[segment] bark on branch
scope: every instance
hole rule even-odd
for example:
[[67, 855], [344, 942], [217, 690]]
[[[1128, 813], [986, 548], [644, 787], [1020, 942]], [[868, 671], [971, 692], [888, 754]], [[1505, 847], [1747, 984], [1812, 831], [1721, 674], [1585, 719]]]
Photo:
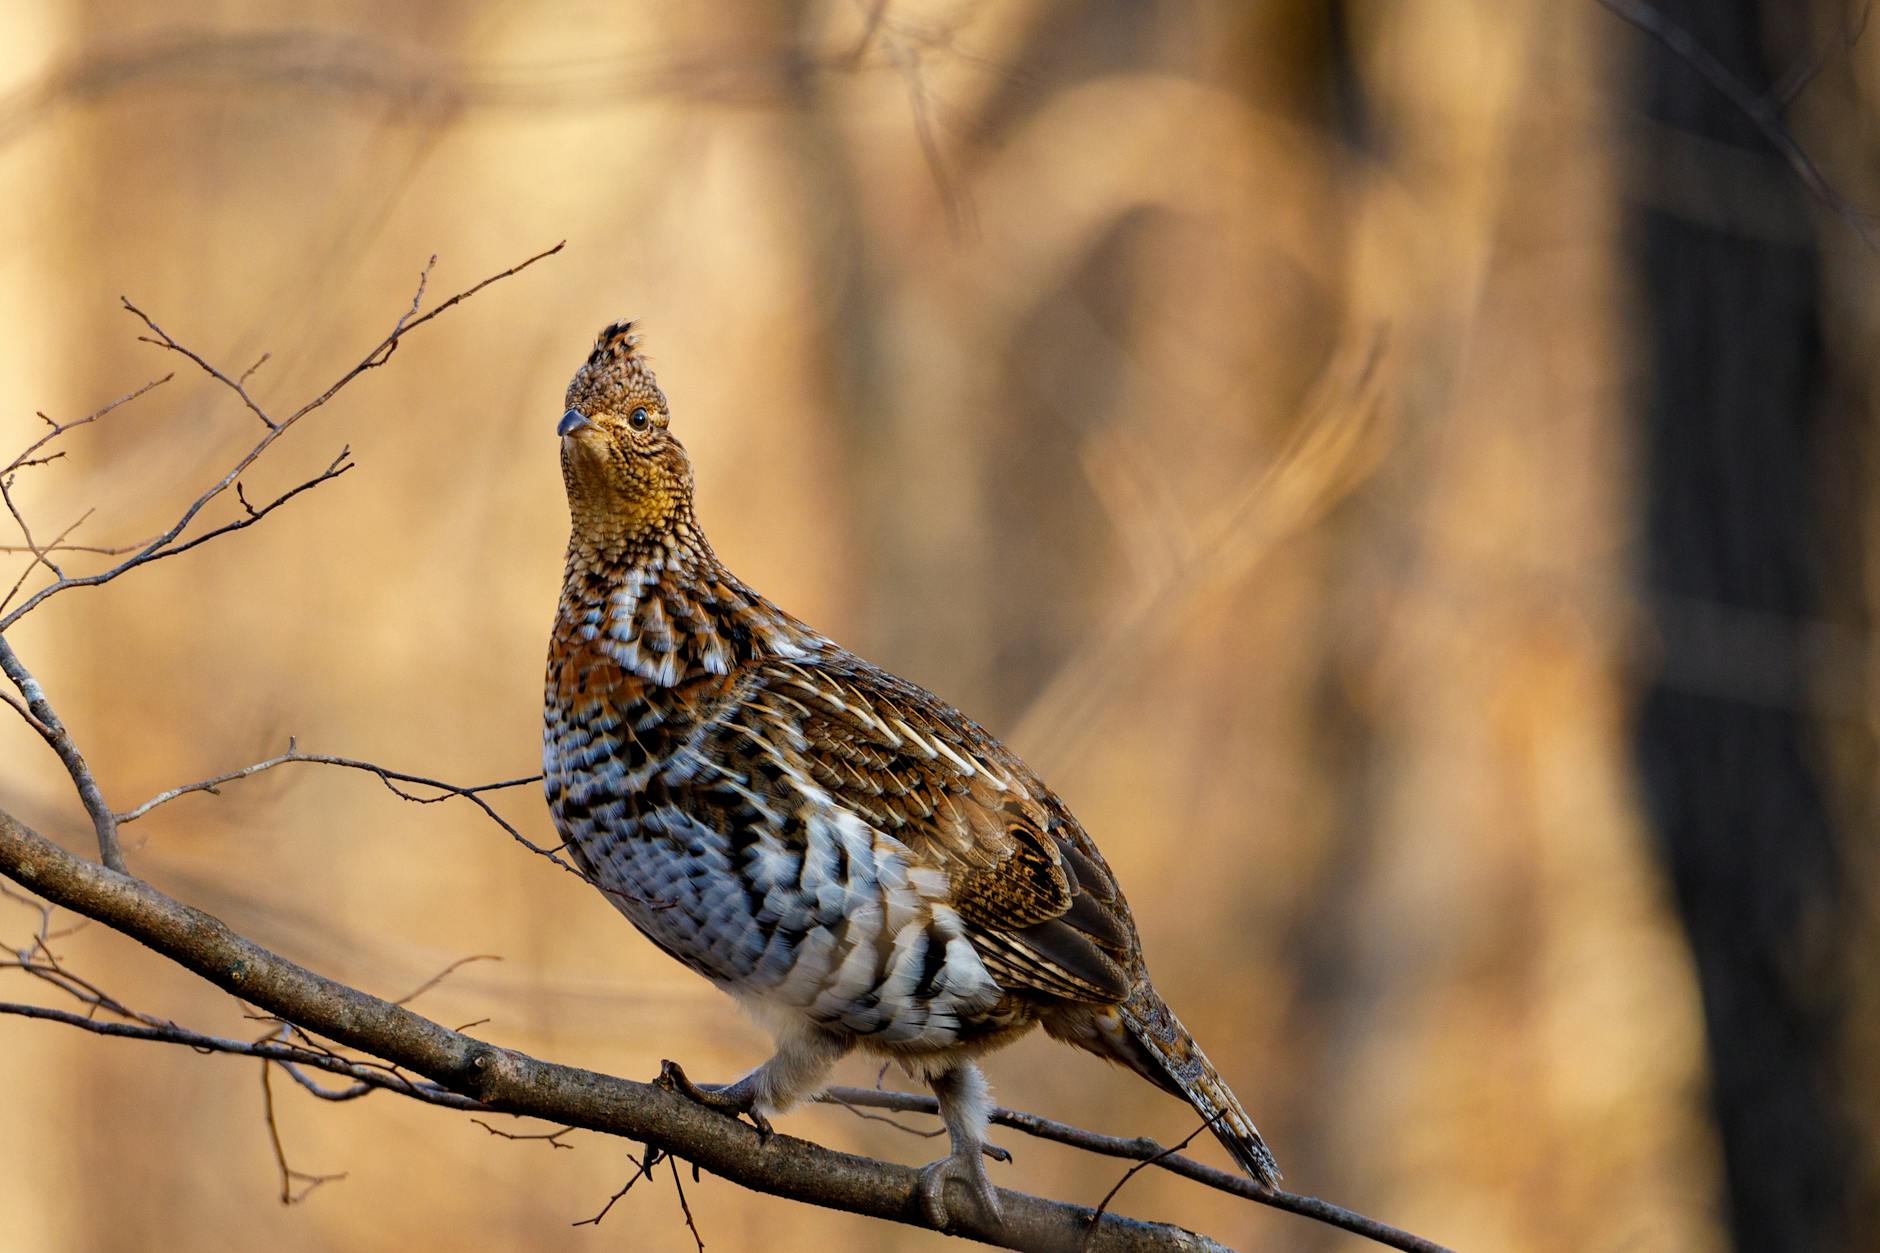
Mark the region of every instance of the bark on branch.
[[[915, 1169], [842, 1153], [782, 1134], [763, 1140], [754, 1129], [659, 1087], [536, 1059], [443, 1027], [417, 1013], [305, 969], [231, 931], [221, 920], [163, 894], [147, 883], [71, 854], [0, 810], [0, 872], [46, 900], [110, 926], [229, 992], [297, 1026], [382, 1059], [492, 1110], [534, 1117], [644, 1142], [749, 1189], [896, 1222], [925, 1227]], [[1074, 1251], [1215, 1250], [1224, 1246], [1183, 1228], [1104, 1214], [1092, 1232], [1093, 1209], [1000, 1189], [1006, 1222], [997, 1228], [965, 1206], [948, 1231], [1002, 1248]]]

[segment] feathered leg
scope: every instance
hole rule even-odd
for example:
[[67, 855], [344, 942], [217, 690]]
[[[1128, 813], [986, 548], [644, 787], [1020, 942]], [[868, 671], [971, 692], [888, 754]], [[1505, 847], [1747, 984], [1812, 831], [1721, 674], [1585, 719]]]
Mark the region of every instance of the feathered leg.
[[929, 1079], [950, 1139], [951, 1153], [921, 1169], [919, 1186], [926, 1217], [935, 1228], [944, 1228], [948, 1221], [944, 1187], [950, 1178], [962, 1182], [996, 1223], [1003, 1218], [996, 1191], [987, 1174], [983, 1159], [987, 1154], [1008, 1161], [1010, 1154], [987, 1143], [985, 1136], [991, 1104], [987, 1084], [979, 1067], [971, 1061], [965, 1061]]
[[823, 1091], [832, 1068], [852, 1047], [850, 1039], [817, 1029], [807, 1027], [779, 1036], [777, 1051], [771, 1058], [734, 1083], [722, 1085], [693, 1084], [675, 1062], [664, 1062], [661, 1078], [690, 1099], [733, 1116], [746, 1113], [764, 1136], [770, 1134], [769, 1115], [779, 1114]]

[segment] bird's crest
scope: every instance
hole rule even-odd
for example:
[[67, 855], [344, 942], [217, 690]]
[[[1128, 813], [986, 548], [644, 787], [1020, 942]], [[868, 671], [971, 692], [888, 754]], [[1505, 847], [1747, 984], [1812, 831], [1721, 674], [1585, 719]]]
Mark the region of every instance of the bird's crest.
[[632, 404], [652, 399], [663, 412], [667, 407], [666, 397], [659, 387], [651, 369], [650, 360], [639, 350], [642, 339], [631, 319], [607, 324], [597, 336], [594, 347], [583, 366], [578, 370], [568, 389], [568, 403], [589, 412], [589, 406], [630, 408]]

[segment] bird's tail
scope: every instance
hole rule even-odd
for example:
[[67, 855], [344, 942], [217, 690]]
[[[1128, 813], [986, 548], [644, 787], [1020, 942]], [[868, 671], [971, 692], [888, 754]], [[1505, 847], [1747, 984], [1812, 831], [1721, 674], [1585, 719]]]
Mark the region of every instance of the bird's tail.
[[1272, 1154], [1238, 1099], [1173, 1012], [1147, 982], [1115, 1010], [1136, 1047], [1124, 1060], [1146, 1078], [1188, 1101], [1207, 1121], [1210, 1128], [1235, 1159], [1257, 1183], [1275, 1187], [1281, 1176]]

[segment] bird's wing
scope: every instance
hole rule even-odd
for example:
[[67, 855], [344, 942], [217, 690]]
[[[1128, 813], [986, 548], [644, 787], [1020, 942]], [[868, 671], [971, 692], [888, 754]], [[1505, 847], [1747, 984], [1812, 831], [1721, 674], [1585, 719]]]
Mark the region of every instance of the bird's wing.
[[834, 651], [809, 660], [759, 662], [747, 671], [698, 744], [698, 751], [754, 792], [766, 810], [793, 812], [805, 803], [835, 805], [905, 846], [915, 861], [946, 873], [951, 903], [985, 966], [1002, 987], [1083, 1002], [1114, 1003], [1129, 995], [1139, 960], [1137, 939], [1121, 893], [1097, 850], [1063, 805], [1018, 758], [972, 722], [923, 689]]

